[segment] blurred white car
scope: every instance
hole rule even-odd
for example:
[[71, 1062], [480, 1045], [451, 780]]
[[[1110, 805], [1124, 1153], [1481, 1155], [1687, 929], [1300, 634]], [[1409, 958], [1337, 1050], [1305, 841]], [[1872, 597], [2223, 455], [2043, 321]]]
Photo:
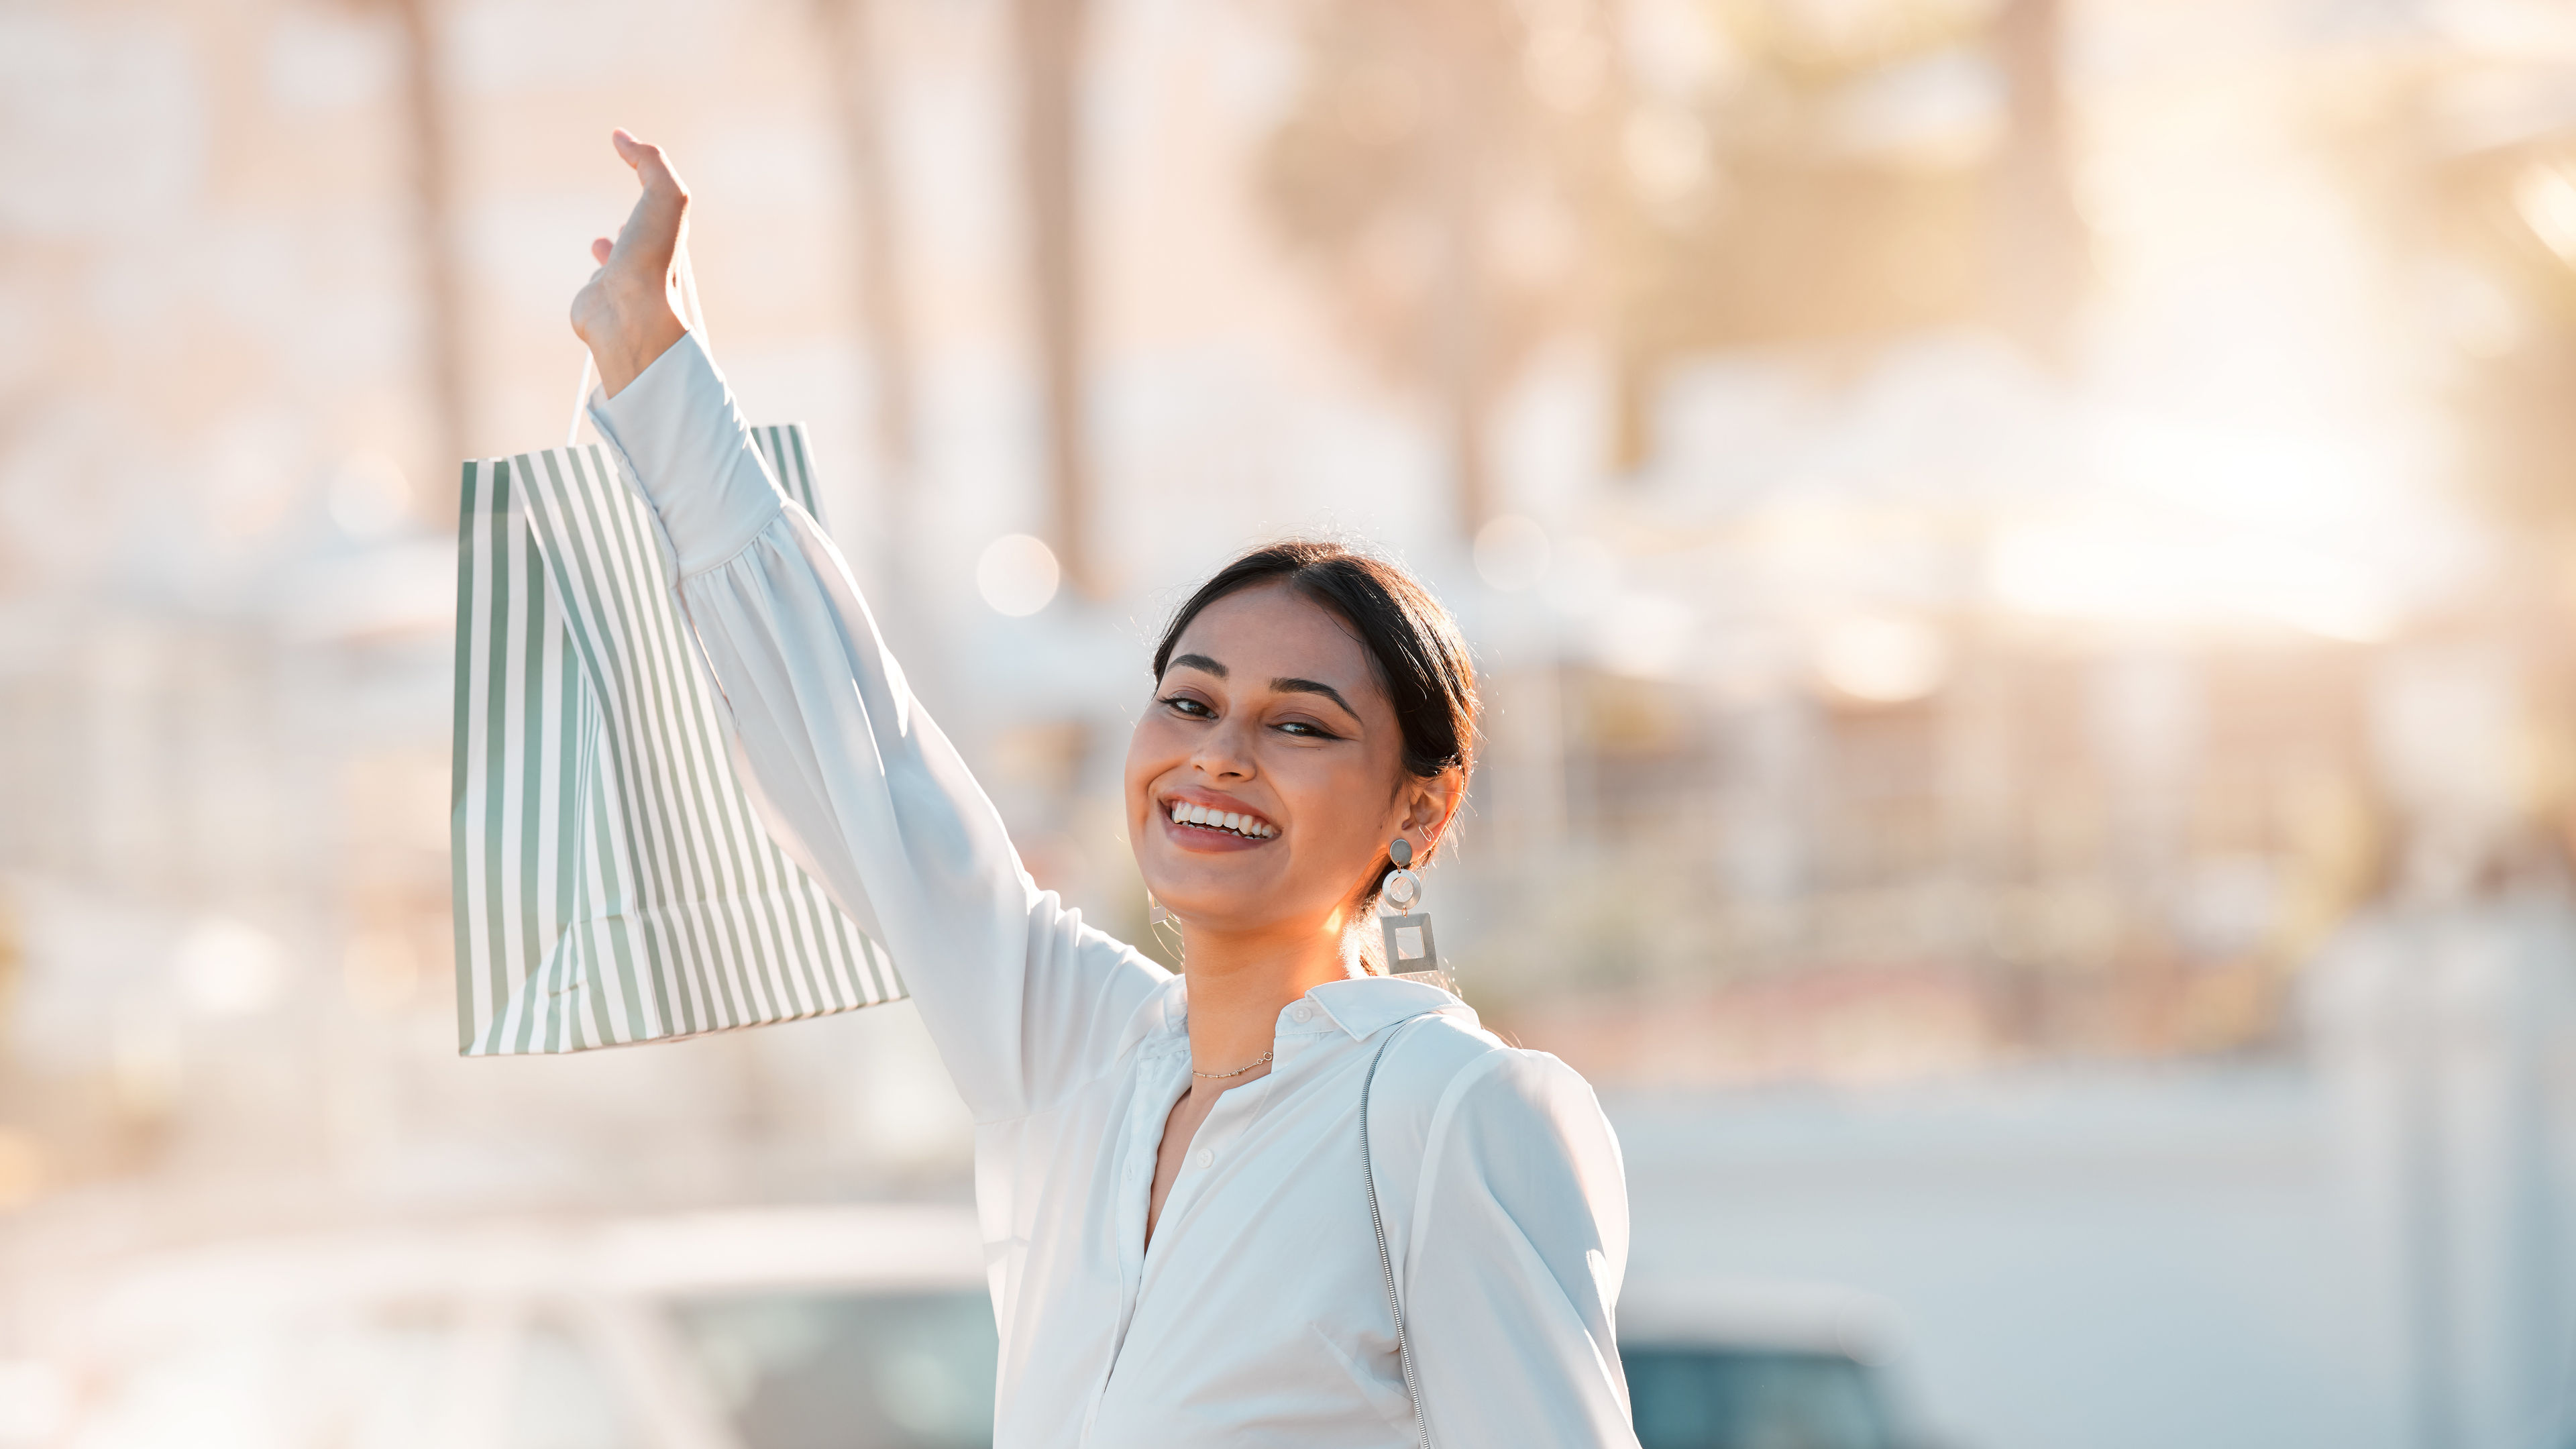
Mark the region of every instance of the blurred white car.
[[958, 1449], [989, 1444], [997, 1347], [973, 1216], [961, 1208], [873, 1206], [705, 1213], [654, 1219], [391, 1229], [228, 1244], [129, 1263], [105, 1282], [79, 1285], [46, 1357], [59, 1384], [60, 1421], [19, 1442], [77, 1449], [858, 1449]]
[[[133, 1261], [103, 1280], [61, 1285], [45, 1360], [0, 1371], [0, 1389], [42, 1367], [52, 1400], [44, 1412], [0, 1413], [4, 1449], [851, 1449], [958, 1449], [989, 1445], [997, 1347], [973, 1215], [962, 1208], [857, 1206], [733, 1211], [648, 1219], [387, 1229], [230, 1244]], [[1644, 1449], [1891, 1449], [1862, 1312], [1828, 1293], [1718, 1288], [1632, 1297], [1623, 1344]]]

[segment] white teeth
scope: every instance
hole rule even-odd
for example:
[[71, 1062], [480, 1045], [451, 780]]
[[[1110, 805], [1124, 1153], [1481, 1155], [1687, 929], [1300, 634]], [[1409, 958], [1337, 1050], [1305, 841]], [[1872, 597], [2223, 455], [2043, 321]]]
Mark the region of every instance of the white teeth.
[[1215, 810], [1189, 801], [1175, 800], [1168, 804], [1168, 818], [1176, 823], [1197, 824], [1210, 828], [1223, 829], [1254, 839], [1274, 838], [1278, 833], [1276, 828], [1247, 814]]

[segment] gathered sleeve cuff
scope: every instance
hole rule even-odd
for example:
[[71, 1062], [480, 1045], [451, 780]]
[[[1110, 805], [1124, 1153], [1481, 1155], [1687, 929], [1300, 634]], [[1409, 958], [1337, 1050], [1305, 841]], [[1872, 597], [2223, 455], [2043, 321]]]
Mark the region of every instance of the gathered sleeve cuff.
[[595, 389], [587, 405], [588, 416], [649, 501], [669, 543], [678, 579], [686, 579], [723, 563], [743, 550], [778, 517], [786, 502], [726, 383], [693, 333], [685, 334], [612, 398]]

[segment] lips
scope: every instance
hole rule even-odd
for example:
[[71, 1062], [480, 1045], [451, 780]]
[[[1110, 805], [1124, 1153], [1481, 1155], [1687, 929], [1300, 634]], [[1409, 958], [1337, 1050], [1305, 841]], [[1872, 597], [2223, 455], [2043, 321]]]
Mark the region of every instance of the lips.
[[1173, 824], [1226, 833], [1249, 840], [1265, 840], [1275, 838], [1279, 833], [1278, 827], [1256, 815], [1246, 812], [1229, 810], [1179, 798], [1164, 801], [1165, 817]]

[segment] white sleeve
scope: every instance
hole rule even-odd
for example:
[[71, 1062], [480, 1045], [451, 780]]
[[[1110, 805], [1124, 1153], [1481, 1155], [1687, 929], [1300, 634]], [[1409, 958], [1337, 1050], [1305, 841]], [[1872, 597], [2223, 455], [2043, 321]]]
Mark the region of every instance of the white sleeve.
[[1628, 1207], [1618, 1142], [1586, 1081], [1544, 1052], [1497, 1050], [1469, 1065], [1431, 1125], [1406, 1277], [1406, 1330], [1433, 1444], [1570, 1449], [1576, 1446], [1636, 1446], [1613, 1318], [1628, 1251]]
[[779, 492], [725, 382], [692, 335], [683, 337], [613, 398], [593, 397], [589, 414], [655, 512], [669, 546], [679, 603], [698, 635], [722, 698], [745, 783], [773, 837], [891, 954], [963, 1096], [981, 1122], [1022, 1116], [1112, 1066], [1131, 1022], [1169, 974], [1082, 920], [1024, 872], [996, 812], [956, 753], [910, 694], [837, 550], [812, 519]]

